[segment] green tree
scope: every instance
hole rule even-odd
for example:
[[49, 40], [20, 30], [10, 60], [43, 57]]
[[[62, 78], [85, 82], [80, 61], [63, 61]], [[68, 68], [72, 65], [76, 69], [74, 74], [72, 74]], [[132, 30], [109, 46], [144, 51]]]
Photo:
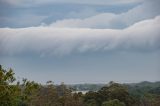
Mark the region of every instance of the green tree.
[[91, 105], [95, 106], [99, 106], [100, 104], [98, 101], [98, 97], [97, 92], [90, 91], [86, 93], [84, 97], [84, 101], [86, 104], [86, 106], [93, 106]]
[[100, 98], [101, 96], [103, 102], [105, 101], [117, 99], [123, 102], [128, 106], [132, 106], [134, 104], [134, 100], [129, 93], [127, 87], [126, 87], [123, 85], [117, 83], [113, 83], [113, 82], [109, 84], [109, 85], [102, 88], [100, 88], [102, 89], [98, 91], [100, 95]]
[[97, 106], [97, 103], [95, 99], [91, 99], [87, 101], [85, 105], [86, 106]]
[[27, 106], [32, 105], [32, 101], [33, 99], [37, 94], [40, 88], [40, 85], [37, 83], [33, 81], [30, 81], [26, 79], [21, 80], [23, 81], [22, 84], [18, 84], [20, 89], [21, 89], [20, 100], [21, 100], [19, 104], [20, 105]]
[[7, 72], [5, 69], [4, 70], [0, 64], [0, 105], [3, 106], [14, 106], [18, 104], [18, 100], [17, 96], [18, 98], [17, 94], [19, 94], [20, 88], [19, 90], [17, 86], [12, 84], [15, 80], [14, 73], [12, 69], [9, 69]]
[[36, 92], [34, 96], [33, 94], [31, 97], [30, 106], [61, 106], [58, 100], [59, 96], [58, 98], [58, 92], [57, 94], [56, 88], [52, 81], [47, 81], [46, 85], [42, 86], [39, 86], [39, 88]]
[[125, 104], [124, 103], [119, 101], [118, 99], [116, 99], [112, 100], [106, 101], [102, 103], [102, 106], [125, 106]]

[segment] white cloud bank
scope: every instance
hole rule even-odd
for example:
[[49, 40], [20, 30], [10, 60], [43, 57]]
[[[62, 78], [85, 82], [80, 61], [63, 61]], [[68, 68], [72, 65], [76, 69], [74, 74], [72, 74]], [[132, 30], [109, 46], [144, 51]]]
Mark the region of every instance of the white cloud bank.
[[26, 28], [19, 28], [15, 29], [9, 28], [0, 28], [0, 55], [18, 55], [26, 53], [33, 53], [37, 54], [41, 56], [50, 55], [63, 55], [72, 53], [91, 52], [98, 51], [96, 52], [107, 51], [105, 52], [115, 50], [117, 51], [122, 50], [126, 51], [127, 50], [142, 51], [144, 50], [149, 51], [160, 50], [160, 16], [158, 16], [153, 19], [147, 20], [142, 21], [133, 25], [132, 26], [122, 30], [104, 29], [100, 29], [78, 28], [57, 28], [49, 26], [32, 27]]

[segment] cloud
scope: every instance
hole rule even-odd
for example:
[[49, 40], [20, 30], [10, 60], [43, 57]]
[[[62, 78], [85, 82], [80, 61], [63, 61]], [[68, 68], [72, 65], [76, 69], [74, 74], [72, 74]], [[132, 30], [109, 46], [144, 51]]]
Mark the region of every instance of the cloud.
[[51, 3], [68, 3], [83, 4], [87, 4], [106, 5], [121, 4], [126, 4], [135, 3], [139, 3], [145, 0], [100, 0], [102, 1], [98, 0], [0, 0], [0, 2], [2, 2], [17, 6], [29, 6], [34, 5], [48, 3], [46, 4]]
[[57, 55], [64, 55], [74, 53], [96, 52], [99, 52], [104, 51], [104, 52], [117, 50], [115, 51], [127, 51], [131, 50], [136, 51], [152, 51], [159, 50], [160, 48], [160, 34], [159, 36], [160, 30], [160, 16], [157, 16], [156, 18], [139, 22], [140, 23], [137, 23], [132, 26], [122, 30], [105, 29], [101, 29], [79, 28], [57, 28], [49, 26], [32, 27], [26, 28], [0, 28], [0, 55], [18, 55], [30, 53], [35, 54], [42, 56]]
[[[25, 27], [28, 26], [32, 26], [35, 25], [33, 26], [39, 25], [40, 25], [40, 24], [42, 21], [43, 20], [48, 17], [46, 16], [42, 16], [38, 15], [40, 16], [32, 14], [27, 14], [19, 15], [18, 14], [15, 16], [9, 16], [11, 17], [5, 16], [1, 16], [0, 19], [0, 27], [1, 27], [6, 24], [8, 24], [11, 26], [9, 27], [19, 26], [23, 27], [21, 26]], [[18, 19], [17, 17], [18, 16]]]
[[[100, 0], [94, 0], [91, 2], [89, 2], [90, 0], [85, 1], [65, 0], [58, 1], [58, 3], [54, 3], [57, 1], [47, 0], [0, 0], [0, 3], [3, 8], [1, 9], [0, 26], [3, 27], [26, 27], [37, 26], [41, 24], [42, 23], [51, 24], [51, 26], [58, 27], [82, 28], [101, 28], [120, 29], [125, 28], [137, 22], [141, 21], [145, 19], [150, 19], [160, 14], [160, 6], [159, 8], [160, 1], [158, 0], [139, 0], [141, 1], [135, 0], [104, 0], [98, 1]], [[2, 2], [7, 2], [12, 5], [16, 4], [22, 6], [19, 8], [13, 8], [12, 6], [4, 5], [5, 3]], [[27, 8], [23, 7], [23, 3], [25, 5], [31, 5], [33, 6]], [[98, 5], [98, 3], [105, 4], [102, 6], [103, 5]], [[128, 2], [132, 3], [128, 5], [127, 4]], [[28, 19], [28, 18], [33, 18], [32, 20]], [[88, 2], [90, 4], [88, 4], [84, 2]], [[141, 2], [142, 3], [137, 3], [137, 2]], [[26, 16], [27, 18], [27, 22], [26, 21]], [[74, 3], [72, 2], [76, 2], [76, 4]]]
[[160, 2], [159, 0], [149, 1], [147, 0], [140, 5], [124, 13], [119, 14], [109, 13], [101, 13], [94, 16], [89, 17], [84, 19], [69, 19], [59, 20], [51, 24], [51, 26], [58, 27], [63, 27], [80, 28], [103, 28], [120, 29], [125, 28], [129, 26], [134, 24], [135, 23], [143, 20], [146, 19], [154, 18], [156, 16], [160, 14], [160, 10], [159, 6]]

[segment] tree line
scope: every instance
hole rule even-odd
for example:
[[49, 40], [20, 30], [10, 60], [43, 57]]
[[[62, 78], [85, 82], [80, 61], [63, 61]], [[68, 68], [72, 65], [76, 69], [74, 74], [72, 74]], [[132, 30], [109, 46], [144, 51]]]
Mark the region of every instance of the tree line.
[[100, 88], [99, 90], [95, 91], [88, 91], [85, 95], [81, 92], [75, 93], [77, 92], [73, 92], [73, 88], [67, 86], [63, 83], [59, 85], [54, 85], [52, 81], [47, 81], [45, 85], [40, 84], [33, 81], [30, 81], [26, 79], [24, 79], [21, 81], [16, 81], [15, 74], [12, 69], [6, 70], [0, 65], [0, 106], [159, 106], [160, 102], [160, 86], [156, 84], [155, 87], [137, 85], [137, 86], [121, 84], [113, 82], [111, 82], [108, 84]]

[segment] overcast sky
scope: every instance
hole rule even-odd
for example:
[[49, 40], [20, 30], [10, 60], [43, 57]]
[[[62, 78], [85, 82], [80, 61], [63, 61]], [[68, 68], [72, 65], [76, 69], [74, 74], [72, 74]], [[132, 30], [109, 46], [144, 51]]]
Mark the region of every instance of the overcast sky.
[[15, 71], [17, 79], [26, 78], [43, 83], [49, 80], [51, 80], [56, 83], [64, 82], [67, 83], [103, 83], [111, 81], [126, 82], [155, 81], [160, 81], [160, 4], [160, 0], [0, 0], [0, 63], [6, 68], [13, 68]]

